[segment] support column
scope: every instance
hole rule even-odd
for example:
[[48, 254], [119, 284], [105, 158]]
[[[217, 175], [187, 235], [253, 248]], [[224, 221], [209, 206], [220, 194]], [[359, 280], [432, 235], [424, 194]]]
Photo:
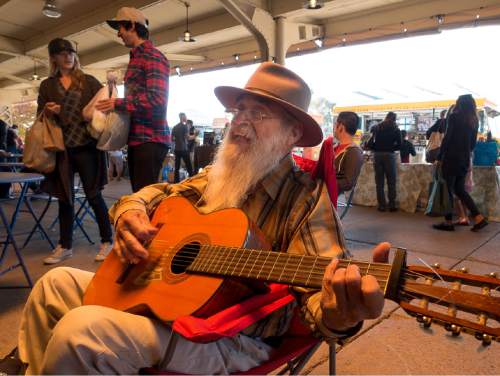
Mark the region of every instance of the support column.
[[285, 64], [287, 50], [294, 43], [307, 41], [323, 36], [323, 27], [318, 25], [288, 22], [285, 17], [278, 17], [274, 19], [270, 13], [263, 9], [255, 7], [245, 3], [241, 3], [235, 0], [219, 0], [226, 10], [251, 32], [255, 38], [259, 46], [262, 61], [274, 61], [279, 64]]
[[286, 53], [290, 43], [287, 43], [286, 20], [284, 17], [278, 17], [275, 19], [276, 27], [276, 33], [275, 38], [276, 42], [275, 46], [276, 54], [275, 62], [278, 64], [285, 65]]

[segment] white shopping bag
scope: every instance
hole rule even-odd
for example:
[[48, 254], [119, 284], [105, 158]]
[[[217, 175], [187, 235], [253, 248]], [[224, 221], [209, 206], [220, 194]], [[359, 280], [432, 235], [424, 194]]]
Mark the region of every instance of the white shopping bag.
[[106, 120], [107, 114], [95, 109], [95, 105], [96, 105], [98, 101], [117, 97], [117, 92], [116, 87], [112, 86], [105, 86], [98, 91], [90, 102], [84, 107], [83, 111], [83, 115], [84, 119], [89, 121], [88, 124], [87, 129], [93, 138], [98, 139], [104, 130], [106, 126]]
[[87, 128], [91, 136], [97, 140], [97, 148], [106, 151], [118, 150], [127, 144], [128, 138], [130, 120], [128, 113], [125, 113], [113, 111], [108, 113], [104, 113], [95, 109], [95, 106], [98, 101], [110, 98], [116, 98], [118, 93], [115, 85], [116, 79], [108, 74], [108, 85], [99, 90], [94, 97], [83, 110], [83, 115], [85, 119], [89, 121]]

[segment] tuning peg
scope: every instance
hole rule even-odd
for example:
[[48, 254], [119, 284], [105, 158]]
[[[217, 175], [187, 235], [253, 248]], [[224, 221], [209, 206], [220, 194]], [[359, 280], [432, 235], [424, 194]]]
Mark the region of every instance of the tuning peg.
[[469, 271], [467, 267], [463, 267], [459, 269], [459, 272], [464, 273], [468, 273]]
[[433, 266], [435, 269], [440, 269], [441, 267], [442, 266], [438, 263], [434, 263]]
[[475, 334], [475, 338], [481, 341], [483, 346], [487, 346], [491, 344], [492, 340], [492, 336], [485, 333], [476, 332]]
[[498, 274], [496, 272], [492, 272], [486, 275], [489, 277], [494, 278], [498, 278]]
[[447, 331], [450, 331], [453, 336], [459, 336], [462, 328], [461, 327], [454, 324], [448, 324], [444, 326]]
[[425, 316], [420, 315], [418, 316], [417, 317], [417, 321], [422, 324], [425, 328], [429, 328], [431, 326], [432, 322], [432, 318]]

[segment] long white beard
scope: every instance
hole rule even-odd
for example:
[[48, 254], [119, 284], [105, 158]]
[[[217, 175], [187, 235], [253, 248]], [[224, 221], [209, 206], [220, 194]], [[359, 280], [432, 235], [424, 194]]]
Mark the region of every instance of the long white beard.
[[239, 146], [231, 141], [229, 135], [225, 137], [215, 157], [213, 165], [208, 175], [208, 183], [204, 195], [206, 205], [203, 211], [210, 212], [221, 209], [241, 206], [257, 183], [277, 167], [280, 161], [290, 148], [289, 134], [283, 133], [259, 142], [254, 137], [251, 147], [245, 151], [241, 151]]

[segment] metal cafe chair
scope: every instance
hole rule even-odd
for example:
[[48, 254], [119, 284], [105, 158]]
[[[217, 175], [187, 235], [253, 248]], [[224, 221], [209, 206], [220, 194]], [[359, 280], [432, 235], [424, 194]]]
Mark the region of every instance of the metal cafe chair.
[[352, 202], [356, 186], [356, 182], [350, 191], [342, 192], [344, 199], [343, 201], [338, 201], [337, 204], [337, 210], [339, 214], [340, 219], [342, 220], [345, 216], [352, 205]]

